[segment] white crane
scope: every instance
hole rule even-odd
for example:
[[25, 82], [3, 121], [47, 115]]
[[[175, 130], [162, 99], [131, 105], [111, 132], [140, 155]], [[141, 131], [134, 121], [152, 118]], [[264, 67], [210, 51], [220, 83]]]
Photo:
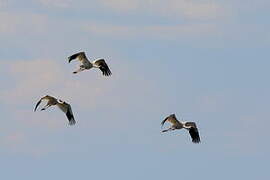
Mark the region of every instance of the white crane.
[[41, 110], [41, 111], [45, 110], [51, 106], [53, 106], [55, 105], [59, 107], [66, 115], [69, 121], [69, 125], [74, 125], [76, 122], [74, 118], [72, 110], [70, 104], [67, 103], [59, 99], [57, 99], [51, 96], [47, 95], [43, 97], [37, 102], [37, 103], [35, 107], [34, 111], [36, 111], [39, 105], [42, 101], [47, 101], [47, 103]]
[[99, 68], [102, 72], [104, 76], [110, 76], [112, 74], [109, 68], [104, 59], [96, 59], [95, 61], [91, 62], [88, 60], [85, 54], [85, 52], [81, 52], [74, 54], [69, 57], [68, 58], [69, 64], [72, 60], [77, 59], [81, 62], [80, 68], [77, 70], [73, 72], [75, 74], [82, 71], [91, 69], [92, 68]]
[[193, 143], [198, 143], [200, 142], [200, 138], [198, 130], [195, 122], [184, 122], [178, 121], [175, 115], [176, 114], [171, 114], [171, 115], [165, 118], [161, 123], [162, 127], [164, 124], [164, 123], [168, 121], [169, 122], [172, 124], [170, 128], [163, 130], [162, 132], [172, 131], [177, 129], [181, 129], [183, 128], [188, 130], [191, 137]]

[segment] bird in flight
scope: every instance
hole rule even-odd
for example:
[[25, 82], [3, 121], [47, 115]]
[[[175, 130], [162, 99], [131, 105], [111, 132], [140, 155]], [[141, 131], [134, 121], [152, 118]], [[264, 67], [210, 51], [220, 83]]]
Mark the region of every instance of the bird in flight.
[[161, 123], [162, 126], [166, 123], [164, 122], [168, 122], [172, 124], [170, 128], [163, 130], [162, 132], [172, 131], [177, 129], [181, 129], [183, 128], [188, 130], [191, 137], [193, 143], [199, 143], [200, 141], [199, 131], [198, 130], [195, 122], [184, 122], [178, 121], [175, 115], [176, 114], [171, 114], [171, 115], [165, 118]]
[[76, 59], [80, 61], [81, 63], [79, 69], [73, 72], [75, 74], [82, 71], [91, 69], [92, 68], [99, 68], [102, 72], [104, 76], [110, 76], [112, 74], [109, 68], [104, 59], [96, 59], [95, 61], [91, 62], [87, 59], [85, 52], [81, 52], [74, 54], [69, 57], [68, 58], [68, 62], [70, 63], [71, 61]]
[[59, 99], [57, 99], [51, 96], [47, 95], [43, 97], [37, 102], [37, 103], [35, 107], [34, 111], [36, 111], [39, 105], [42, 101], [47, 101], [47, 103], [41, 110], [41, 111], [45, 110], [51, 106], [53, 106], [55, 105], [59, 107], [66, 115], [68, 119], [69, 123], [69, 125], [74, 125], [76, 122], [74, 118], [72, 110], [70, 104], [67, 103]]

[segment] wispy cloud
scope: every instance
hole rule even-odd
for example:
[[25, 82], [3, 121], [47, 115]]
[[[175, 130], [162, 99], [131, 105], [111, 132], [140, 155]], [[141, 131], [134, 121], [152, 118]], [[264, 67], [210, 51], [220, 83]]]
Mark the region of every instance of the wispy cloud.
[[[136, 80], [137, 78], [135, 72], [126, 72], [128, 64], [118, 66], [117, 73], [114, 73], [113, 66], [110, 66], [114, 75], [108, 78], [104, 77], [99, 69], [94, 69], [76, 75], [72, 74], [72, 71], [68, 71], [59, 63], [56, 61], [43, 59], [45, 60], [29, 60], [13, 61], [11, 65], [7, 61], [1, 62], [1, 66], [6, 68], [2, 72], [10, 79], [9, 83], [10, 84], [0, 90], [0, 96], [2, 101], [7, 104], [24, 104], [30, 101], [37, 100], [42, 96], [49, 94], [70, 102], [77, 102], [78, 106], [82, 108], [96, 107], [102, 102], [106, 104], [117, 104], [121, 102], [121, 99], [110, 98], [113, 94], [114, 88], [118, 87], [122, 91], [118, 91], [118, 95], [122, 94], [127, 91], [121, 87], [130, 80], [119, 74], [129, 74], [129, 78]], [[77, 67], [75, 62], [69, 65], [74, 69]], [[107, 99], [113, 100], [117, 102], [111, 102]]]
[[40, 155], [43, 151], [35, 149], [30, 143], [29, 145], [29, 139], [25, 133], [17, 131], [13, 131], [6, 135], [1, 137], [0, 139], [1, 147], [2, 145], [2, 150], [6, 151], [9, 153], [13, 153], [17, 154], [17, 153], [21, 154], [21, 153], [35, 156]]
[[[133, 0], [135, 1], [129, 0], [113, 0], [109, 1], [105, 0], [101, 0], [100, 2], [104, 7], [115, 11], [126, 12], [130, 11], [139, 10], [139, 9], [141, 5], [141, 4], [140, 0]], [[147, 1], [144, 2], [147, 3]]]
[[[107, 88], [102, 88], [102, 84], [92, 79], [92, 82], [88, 79], [91, 83], [95, 85], [94, 87], [89, 85], [90, 83], [85, 83], [86, 79], [84, 78], [78, 78], [74, 82], [74, 79], [70, 79], [69, 75], [73, 75], [74, 78], [76, 78], [71, 72], [67, 72], [60, 64], [53, 60], [42, 59], [44, 60], [33, 60], [17, 61], [13, 61], [12, 65], [5, 63], [0, 64], [5, 64], [6, 70], [6, 76], [12, 79], [10, 87], [4, 88], [0, 91], [0, 96], [2, 101], [8, 104], [23, 104], [30, 101], [37, 100], [42, 96], [47, 94], [55, 96], [64, 100], [69, 101], [73, 94], [76, 94], [77, 99], [81, 100], [80, 105], [83, 106], [87, 106], [95, 104], [95, 100], [102, 91]], [[91, 101], [86, 100], [91, 98]]]
[[166, 1], [158, 0], [101, 0], [87, 1], [79, 0], [75, 2], [70, 0], [38, 0], [44, 6], [54, 8], [65, 8], [70, 9], [81, 7], [79, 8], [89, 7], [89, 9], [99, 9], [108, 12], [112, 12], [128, 14], [136, 14], [134, 13], [153, 15], [159, 17], [165, 17], [181, 19], [185, 18], [192, 19], [213, 19], [218, 18], [227, 14], [226, 10], [223, 4], [219, 2], [214, 1], [210, 0], [203, 0], [199, 1], [193, 0], [168, 0]]
[[8, 103], [12, 103], [10, 104], [16, 103], [16, 104], [25, 102], [27, 100], [31, 97], [39, 96], [43, 92], [49, 91], [49, 87], [56, 85], [64, 79], [62, 75], [62, 70], [60, 66], [55, 62], [51, 60], [34, 60], [30, 61], [24, 60], [26, 61], [13, 61], [12, 64], [5, 63], [7, 76], [9, 76], [12, 80], [10, 83], [12, 84], [10, 88], [5, 88], [0, 91], [1, 95], [1, 99]]
[[133, 1], [133, 0], [128, 1], [122, 0], [113, 0], [109, 1], [105, 0], [101, 0], [101, 4], [110, 9], [115, 11], [124, 12], [135, 12], [155, 14], [155, 15], [159, 16], [183, 18], [202, 19], [210, 19], [225, 15], [224, 9], [221, 5], [216, 2], [208, 0], [199, 1], [191, 0], [170, 0], [166, 1], [158, 0], [145, 0], [147, 1], [137, 0]]
[[11, 34], [20, 33], [20, 34], [25, 33], [42, 33], [46, 31], [47, 27], [48, 20], [46, 16], [44, 15], [35, 14], [29, 13], [20, 13], [4, 12], [0, 12], [0, 20], [1, 22], [0, 27], [0, 31], [1, 35], [7, 34]]
[[48, 7], [64, 8], [67, 8], [71, 6], [71, 4], [72, 0], [39, 0], [40, 3], [45, 6]]
[[[95, 111], [100, 108], [117, 109], [128, 107], [139, 109], [142, 108], [141, 103], [145, 98], [146, 94], [152, 101], [156, 101], [154, 94], [155, 90], [155, 86], [149, 80], [145, 79], [143, 74], [138, 74], [135, 67], [134, 71], [130, 69], [131, 64], [124, 61], [118, 61], [114, 63], [118, 64], [115, 68], [114, 64], [109, 64], [113, 74], [110, 78], [104, 77], [99, 69], [94, 69], [75, 75], [70, 71], [67, 70], [55, 61], [51, 60], [29, 60], [27, 61], [13, 61], [12, 65], [5, 63], [6, 70], [1, 72], [10, 80], [8, 85], [0, 90], [0, 98], [3, 104], [7, 104], [13, 107], [19, 107], [20, 111], [16, 111], [17, 117], [14, 119], [20, 119], [20, 117], [28, 117], [27, 122], [33, 122], [33, 125], [39, 126], [36, 120], [38, 115], [32, 113], [35, 103], [44, 95], [49, 94], [66, 101], [72, 105], [75, 114], [77, 109], [83, 112], [86, 111]], [[51, 123], [53, 124], [48, 124], [48, 127], [58, 127], [59, 124]], [[111, 122], [110, 125], [118, 126], [120, 123]], [[59, 111], [59, 117], [61, 116], [65, 120], [64, 115]], [[144, 88], [136, 89], [143, 84]], [[74, 64], [69, 65], [74, 69]], [[21, 106], [27, 104], [26, 108]], [[54, 121], [63, 124], [57, 120]], [[137, 92], [133, 92], [135, 88]]]
[[95, 24], [88, 24], [82, 25], [82, 30], [90, 33], [102, 36], [107, 36], [112, 37], [123, 38], [146, 37], [150, 37], [158, 39], [172, 39], [182, 37], [200, 37], [217, 34], [219, 32], [217, 26], [213, 24], [195, 24], [173, 25], [167, 25], [145, 26], [141, 26], [119, 25], [101, 24], [97, 24], [93, 23]]
[[158, 12], [160, 12], [165, 16], [175, 16], [194, 19], [213, 19], [226, 15], [225, 9], [217, 2], [212, 1], [208, 0], [199, 1], [191, 0], [172, 0], [167, 3], [164, 3], [164, 1], [160, 1], [159, 8]]
[[53, 146], [46, 146], [43, 144], [36, 145], [38, 142], [30, 137], [31, 136], [29, 133], [21, 131], [15, 131], [11, 132], [5, 136], [2, 136], [0, 139], [0, 143], [2, 147], [2, 151], [7, 152], [5, 153], [20, 154], [24, 154], [29, 155], [35, 157], [39, 157], [47, 154], [52, 151]]

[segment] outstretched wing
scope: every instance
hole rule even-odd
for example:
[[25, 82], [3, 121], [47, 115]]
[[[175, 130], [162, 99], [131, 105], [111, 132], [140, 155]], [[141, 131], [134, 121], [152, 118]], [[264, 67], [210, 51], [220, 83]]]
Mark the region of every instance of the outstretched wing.
[[112, 74], [109, 68], [104, 59], [100, 59], [95, 61], [92, 63], [102, 71], [103, 75], [108, 76], [110, 76]]
[[176, 118], [175, 114], [171, 114], [171, 115], [165, 118], [161, 123], [162, 127], [166, 121], [170, 122], [172, 124], [176, 124], [180, 123]]
[[161, 126], [163, 126], [168, 119], [170, 117], [166, 117], [161, 123]]
[[38, 107], [42, 100], [41, 98], [37, 103], [34, 110], [35, 112], [37, 108]]
[[73, 113], [70, 105], [68, 105], [68, 109], [66, 113], [66, 115], [69, 121], [69, 125], [75, 125], [76, 121], [75, 121]]
[[77, 58], [79, 61], [82, 61], [88, 58], [86, 56], [85, 53], [86, 52], [80, 52], [75, 54], [74, 54], [69, 57], [68, 56], [68, 61], [69, 63], [73, 60]]
[[62, 101], [58, 101], [58, 102], [57, 106], [65, 113], [69, 121], [69, 125], [74, 125], [76, 122], [74, 118], [73, 113], [71, 107], [68, 103]]
[[54, 97], [47, 95], [43, 97], [37, 102], [37, 103], [35, 107], [34, 111], [36, 111], [38, 107], [43, 100], [47, 100], [54, 99]]
[[186, 122], [185, 124], [185, 128], [188, 129], [190, 135], [192, 139], [192, 142], [195, 143], [200, 143], [200, 139], [199, 132], [197, 128], [196, 123], [192, 122]]

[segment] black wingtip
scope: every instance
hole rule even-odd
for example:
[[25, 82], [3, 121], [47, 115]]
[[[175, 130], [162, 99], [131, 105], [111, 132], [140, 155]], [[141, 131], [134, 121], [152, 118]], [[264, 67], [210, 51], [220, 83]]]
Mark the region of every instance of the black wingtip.
[[110, 74], [104, 74], [104, 76], [108, 77], [112, 75]]
[[34, 109], [34, 113], [37, 109], [37, 108], [41, 102], [41, 100], [39, 100]]
[[74, 117], [70, 111], [67, 111], [66, 115], [68, 119], [69, 123], [69, 125], [75, 125], [76, 123], [76, 121], [75, 121]]
[[112, 73], [110, 71], [104, 70], [103, 73], [104, 76], [108, 76], [107, 77], [112, 75]]
[[161, 123], [161, 127], [163, 127], [165, 123], [170, 116], [166, 117]]
[[74, 119], [70, 119], [72, 120], [69, 120], [69, 125], [72, 126], [76, 124], [76, 121]]
[[200, 143], [201, 142], [200, 139], [199, 135], [195, 135], [195, 138], [193, 135], [192, 140], [192, 142], [196, 144]]
[[195, 128], [190, 128], [189, 131], [189, 133], [191, 137], [193, 143], [200, 143], [200, 136], [198, 130]]
[[192, 142], [196, 144], [200, 143], [200, 139], [193, 139]]

